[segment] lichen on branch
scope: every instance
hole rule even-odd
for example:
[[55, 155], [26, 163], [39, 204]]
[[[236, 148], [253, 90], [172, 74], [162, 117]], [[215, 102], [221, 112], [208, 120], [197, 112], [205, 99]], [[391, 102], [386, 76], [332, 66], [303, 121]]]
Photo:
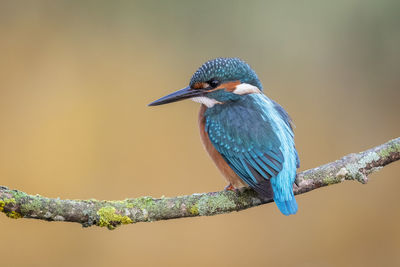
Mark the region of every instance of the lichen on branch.
[[[169, 198], [165, 197], [159, 198], [146, 197], [132, 198], [119, 201], [101, 201], [93, 199], [87, 200], [66, 200], [49, 198], [38, 195], [32, 195], [16, 190], [12, 190], [0, 185], [0, 211], [10, 218], [16, 219], [21, 218], [30, 218], [51, 221], [78, 222], [86, 227], [95, 225], [112, 229], [124, 224], [172, 219], [185, 217], [208, 216], [245, 209], [274, 201], [271, 199], [261, 199], [256, 192], [249, 188], [232, 191], [223, 191], [188, 195]], [[298, 173], [294, 190], [294, 194], [301, 194], [321, 187], [339, 183], [348, 180], [355, 180], [365, 184], [368, 180], [367, 175], [379, 170], [388, 164], [400, 159], [400, 137], [381, 145], [359, 153], [348, 155], [339, 160], [305, 171]]]

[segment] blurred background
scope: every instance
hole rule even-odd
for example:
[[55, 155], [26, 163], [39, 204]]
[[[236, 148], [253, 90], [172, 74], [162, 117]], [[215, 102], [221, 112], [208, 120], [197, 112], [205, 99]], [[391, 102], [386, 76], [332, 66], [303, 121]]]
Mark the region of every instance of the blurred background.
[[[385, 142], [400, 135], [400, 1], [318, 1], [0, 1], [0, 184], [32, 194], [73, 199], [119, 199], [149, 195], [154, 197], [179, 195], [221, 190], [226, 184], [201, 145], [197, 125], [198, 104], [189, 101], [158, 107], [147, 108], [148, 103], [168, 93], [186, 86], [193, 72], [205, 61], [217, 57], [239, 57], [247, 61], [257, 72], [268, 96], [277, 101], [290, 113], [296, 125], [296, 142], [301, 160], [301, 170], [309, 169]], [[272, 203], [233, 214], [128, 225], [112, 231], [95, 227], [84, 229], [79, 224], [46, 222], [26, 219], [11, 220], [0, 214], [1, 243], [0, 248], [1, 266], [186, 266], [395, 266], [400, 264], [400, 211], [398, 195], [400, 164], [395, 162], [371, 177], [367, 186], [350, 181], [297, 196], [299, 211], [296, 216], [283, 217]]]

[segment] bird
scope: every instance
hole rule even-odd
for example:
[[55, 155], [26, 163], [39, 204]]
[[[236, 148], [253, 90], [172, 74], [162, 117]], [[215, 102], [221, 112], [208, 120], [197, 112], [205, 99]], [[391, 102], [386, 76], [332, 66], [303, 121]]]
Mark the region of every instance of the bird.
[[238, 58], [217, 58], [205, 62], [193, 75], [188, 86], [182, 89], [167, 95], [149, 104], [149, 106], [155, 106], [190, 99], [201, 104], [198, 119], [201, 140], [207, 152], [227, 181], [226, 190], [234, 190], [243, 187], [249, 187], [255, 190], [261, 198], [273, 199], [283, 215], [291, 215], [297, 213], [298, 207], [293, 191], [296, 175], [296, 171], [300, 164], [298, 153], [295, 146], [292, 120], [283, 107], [265, 95], [262, 84], [254, 70], [244, 61]]

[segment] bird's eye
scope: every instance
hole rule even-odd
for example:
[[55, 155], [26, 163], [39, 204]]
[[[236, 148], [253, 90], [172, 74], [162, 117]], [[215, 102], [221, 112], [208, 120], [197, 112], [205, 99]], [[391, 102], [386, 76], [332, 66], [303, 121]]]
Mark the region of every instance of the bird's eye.
[[220, 81], [216, 80], [217, 79], [213, 79], [211, 80], [207, 83], [211, 86], [209, 87], [216, 88], [219, 84], [220, 86]]

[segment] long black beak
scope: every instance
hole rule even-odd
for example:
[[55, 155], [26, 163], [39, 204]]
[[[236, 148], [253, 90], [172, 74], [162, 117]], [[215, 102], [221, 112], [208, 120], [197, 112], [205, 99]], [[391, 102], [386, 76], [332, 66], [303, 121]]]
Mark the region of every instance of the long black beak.
[[204, 91], [197, 89], [193, 89], [189, 87], [187, 87], [182, 89], [165, 96], [147, 105], [150, 106], [155, 106], [175, 102], [189, 98], [200, 96], [204, 95], [206, 93]]

